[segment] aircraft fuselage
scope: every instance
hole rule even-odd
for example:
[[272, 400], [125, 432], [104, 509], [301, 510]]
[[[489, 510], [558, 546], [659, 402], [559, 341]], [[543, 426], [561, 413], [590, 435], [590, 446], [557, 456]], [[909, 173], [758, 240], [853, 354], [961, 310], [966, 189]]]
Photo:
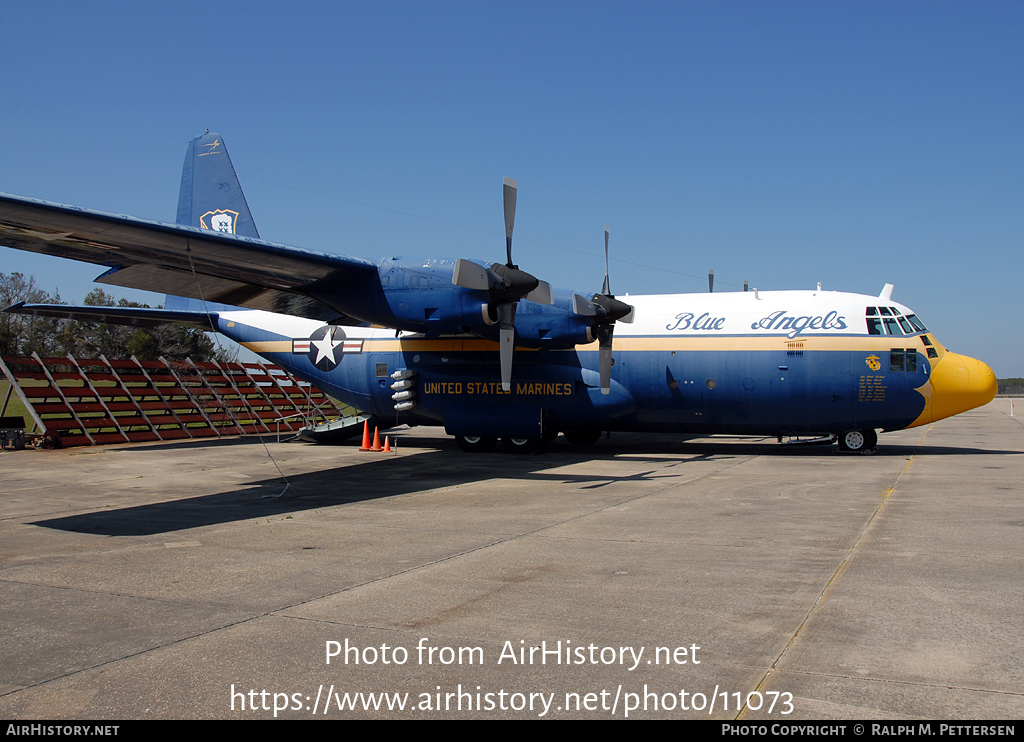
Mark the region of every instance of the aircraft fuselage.
[[[503, 392], [496, 370], [497, 342], [476, 337], [405, 334], [386, 329], [330, 327], [318, 322], [249, 311], [220, 313], [221, 331], [356, 407], [387, 422], [441, 425], [454, 435], [537, 438], [554, 431], [592, 430], [657, 431], [689, 434], [800, 435], [841, 435], [848, 431], [895, 430], [924, 424], [988, 402], [995, 394], [995, 375], [984, 363], [947, 351], [908, 308], [887, 298], [827, 291], [787, 291], [621, 297], [636, 308], [636, 322], [619, 328], [614, 340], [611, 393], [604, 395], [599, 388], [597, 342], [570, 348], [517, 347], [511, 389]], [[413, 372], [398, 401], [392, 375], [400, 371]], [[530, 302], [521, 302], [521, 314], [530, 316]]]

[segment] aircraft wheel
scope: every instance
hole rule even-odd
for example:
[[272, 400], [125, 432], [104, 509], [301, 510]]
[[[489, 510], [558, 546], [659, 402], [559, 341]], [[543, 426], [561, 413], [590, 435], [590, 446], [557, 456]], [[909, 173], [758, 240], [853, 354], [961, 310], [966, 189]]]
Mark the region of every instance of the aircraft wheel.
[[594, 445], [601, 437], [602, 431], [598, 429], [584, 429], [580, 430], [564, 431], [563, 434], [567, 442], [574, 446], [586, 447]]
[[524, 454], [534, 453], [539, 449], [542, 441], [538, 439], [516, 438], [512, 438], [506, 437], [502, 439], [503, 452], [507, 453]]
[[860, 430], [849, 431], [839, 436], [838, 442], [840, 450], [847, 452], [859, 452], [874, 449], [877, 443], [877, 433], [872, 429]]
[[493, 437], [473, 436], [466, 436], [456, 435], [455, 438], [457, 443], [461, 450], [471, 453], [486, 453], [492, 451], [496, 445], [497, 439]]

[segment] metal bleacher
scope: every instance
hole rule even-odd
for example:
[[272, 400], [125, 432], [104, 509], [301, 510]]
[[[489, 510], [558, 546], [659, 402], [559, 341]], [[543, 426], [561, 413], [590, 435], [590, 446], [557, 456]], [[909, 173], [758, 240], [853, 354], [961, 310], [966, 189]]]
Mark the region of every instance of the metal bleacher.
[[233, 363], [124, 359], [120, 360], [41, 357], [34, 353], [31, 357], [3, 357], [0, 366], [9, 383], [0, 411], [0, 417], [6, 415], [14, 395], [19, 397], [32, 424], [28, 436], [39, 438], [44, 446], [71, 446], [196, 438], [253, 433], [269, 434], [292, 433], [321, 421], [343, 417], [343, 412], [325, 393], [274, 365], [259, 363]]

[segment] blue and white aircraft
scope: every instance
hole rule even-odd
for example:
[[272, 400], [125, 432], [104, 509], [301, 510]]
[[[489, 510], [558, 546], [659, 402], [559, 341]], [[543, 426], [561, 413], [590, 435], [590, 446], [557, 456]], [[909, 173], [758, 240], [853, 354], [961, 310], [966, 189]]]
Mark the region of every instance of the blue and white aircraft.
[[8, 195], [0, 195], [0, 245], [104, 265], [99, 283], [168, 293], [165, 310], [23, 305], [9, 310], [137, 324], [173, 321], [218, 331], [386, 424], [443, 425], [465, 451], [487, 451], [500, 439], [506, 450], [526, 452], [561, 432], [572, 444], [593, 444], [605, 430], [832, 438], [846, 452], [875, 447], [878, 433], [924, 425], [990, 402], [998, 388], [992, 370], [983, 362], [947, 351], [910, 308], [894, 301], [889, 283], [875, 296], [819, 290], [612, 296], [606, 271], [602, 292], [585, 294], [555, 289], [520, 269], [511, 261], [516, 182], [504, 180], [507, 262], [393, 257], [375, 262], [270, 243], [260, 239], [221, 136], [207, 133], [189, 143], [182, 178], [176, 225], [166, 224]]

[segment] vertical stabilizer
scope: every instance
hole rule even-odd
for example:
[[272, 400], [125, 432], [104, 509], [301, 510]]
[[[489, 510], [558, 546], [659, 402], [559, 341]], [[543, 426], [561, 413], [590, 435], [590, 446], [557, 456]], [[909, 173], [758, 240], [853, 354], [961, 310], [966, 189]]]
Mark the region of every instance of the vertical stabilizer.
[[176, 222], [182, 225], [215, 230], [248, 237], [260, 238], [223, 140], [217, 133], [206, 132], [189, 143], [183, 167]]
[[[189, 141], [182, 173], [176, 224], [225, 232], [247, 237], [260, 238], [223, 140], [219, 134], [208, 132]], [[179, 297], [167, 294], [164, 307], [168, 309], [199, 311], [229, 310], [235, 307]]]

